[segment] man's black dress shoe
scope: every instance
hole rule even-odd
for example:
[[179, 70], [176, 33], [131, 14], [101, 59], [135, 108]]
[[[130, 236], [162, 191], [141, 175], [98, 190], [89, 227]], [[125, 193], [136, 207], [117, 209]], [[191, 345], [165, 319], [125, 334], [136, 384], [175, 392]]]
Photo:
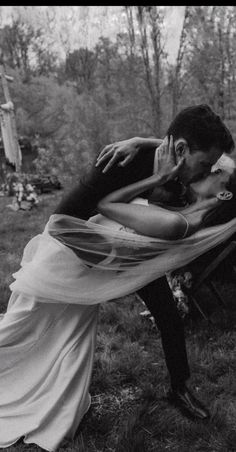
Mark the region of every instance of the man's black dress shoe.
[[194, 395], [190, 391], [185, 385], [183, 388], [174, 390], [170, 389], [167, 395], [169, 402], [176, 406], [184, 415], [188, 417], [202, 420], [206, 420], [210, 417], [210, 413]]

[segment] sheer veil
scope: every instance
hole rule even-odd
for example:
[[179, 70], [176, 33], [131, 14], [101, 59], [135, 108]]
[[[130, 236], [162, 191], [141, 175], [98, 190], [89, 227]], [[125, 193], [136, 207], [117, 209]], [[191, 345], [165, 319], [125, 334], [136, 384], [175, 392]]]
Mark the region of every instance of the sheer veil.
[[106, 219], [99, 214], [87, 221], [66, 215], [51, 215], [43, 232], [29, 241], [25, 248], [20, 270], [12, 276], [16, 279], [10, 286], [11, 290], [18, 291], [38, 297], [39, 301], [43, 302], [85, 304], [95, 304], [124, 296], [137, 290], [153, 280], [187, 264], [212, 248], [228, 239], [236, 230], [236, 218], [225, 224], [204, 229], [182, 240], [172, 241], [161, 240], [144, 236], [125, 230], [117, 223]]

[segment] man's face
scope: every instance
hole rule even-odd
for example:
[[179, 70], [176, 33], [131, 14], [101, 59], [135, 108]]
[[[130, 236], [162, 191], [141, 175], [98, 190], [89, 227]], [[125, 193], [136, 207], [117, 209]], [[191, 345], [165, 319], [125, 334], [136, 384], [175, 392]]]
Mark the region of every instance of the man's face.
[[217, 148], [213, 147], [207, 152], [197, 151], [191, 153], [187, 149], [184, 154], [185, 162], [179, 174], [179, 178], [185, 185], [189, 185], [190, 183], [195, 182], [208, 175], [211, 171], [212, 167], [220, 157], [223, 151]]

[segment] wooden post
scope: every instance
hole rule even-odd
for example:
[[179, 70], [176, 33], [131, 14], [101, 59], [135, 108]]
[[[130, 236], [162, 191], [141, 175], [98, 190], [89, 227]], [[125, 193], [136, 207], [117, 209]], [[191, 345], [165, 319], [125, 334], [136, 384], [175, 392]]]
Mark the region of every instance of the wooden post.
[[[21, 162], [19, 145], [16, 126], [14, 111], [12, 108], [9, 112], [10, 114], [12, 134], [13, 140], [15, 147], [15, 164], [16, 172], [19, 172], [21, 166]], [[0, 63], [0, 73], [2, 84], [3, 91], [6, 103], [8, 102], [12, 102], [11, 99], [8, 87], [8, 85], [7, 81], [13, 81], [13, 77], [9, 76], [5, 74], [4, 66]], [[18, 151], [19, 148], [19, 153]]]

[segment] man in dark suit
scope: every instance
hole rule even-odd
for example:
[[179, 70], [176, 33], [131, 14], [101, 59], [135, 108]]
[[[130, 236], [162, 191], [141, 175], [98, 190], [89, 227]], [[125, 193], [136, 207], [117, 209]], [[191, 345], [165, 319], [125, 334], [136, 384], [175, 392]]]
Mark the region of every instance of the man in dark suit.
[[[163, 163], [167, 158], [169, 144], [161, 144], [163, 140], [155, 139], [136, 138], [106, 146], [91, 169], [89, 173], [60, 203], [54, 213], [64, 214], [86, 219], [96, 213], [96, 207], [99, 201], [109, 193], [122, 187], [133, 183], [160, 171]], [[210, 173], [211, 168], [223, 153], [230, 153], [234, 146], [234, 142], [230, 133], [219, 117], [206, 105], [199, 105], [183, 109], [172, 122], [167, 132], [168, 137], [173, 136], [174, 160], [169, 162], [170, 170], [184, 157], [184, 162], [179, 173], [178, 180], [173, 182], [166, 187], [166, 203], [168, 203], [168, 193], [174, 190], [176, 204], [180, 200], [185, 185]], [[185, 413], [200, 419], [206, 419], [209, 415], [209, 411], [194, 396], [186, 384], [190, 374], [185, 344], [184, 327], [165, 277], [162, 277], [138, 291], [153, 316], [160, 331], [167, 366], [170, 376], [171, 387], [169, 393], [169, 400], [181, 409]], [[152, 197], [153, 203], [158, 195], [155, 190], [151, 193], [142, 193], [143, 197]]]

